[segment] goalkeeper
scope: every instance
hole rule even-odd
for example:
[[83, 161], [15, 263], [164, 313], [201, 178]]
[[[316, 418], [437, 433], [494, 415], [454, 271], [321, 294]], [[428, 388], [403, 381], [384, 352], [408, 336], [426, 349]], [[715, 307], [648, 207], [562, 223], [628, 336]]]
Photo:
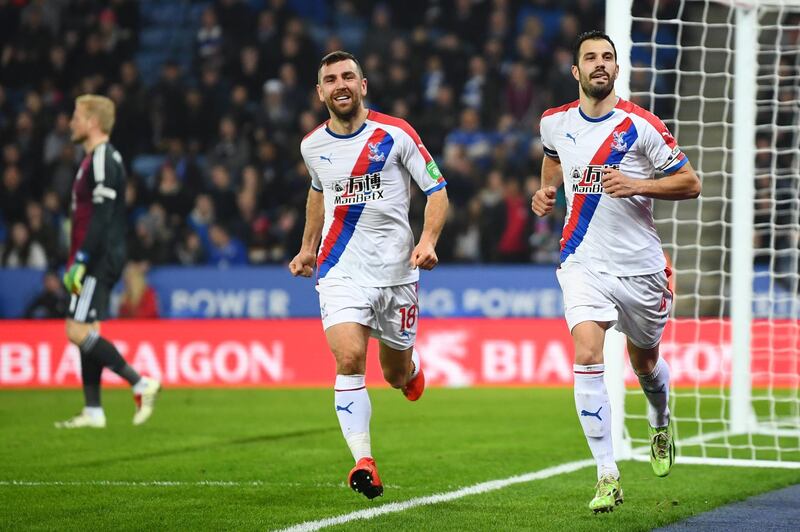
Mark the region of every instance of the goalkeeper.
[[[669, 273], [652, 215], [653, 199], [680, 200], [698, 197], [702, 184], [665, 124], [649, 111], [616, 96], [613, 86], [619, 71], [615, 46], [606, 34], [596, 31], [579, 35], [574, 50], [572, 73], [579, 87], [579, 100], [544, 112], [540, 125], [545, 154], [541, 175], [542, 188], [532, 197], [532, 211], [541, 217], [552, 211], [557, 188], [563, 181], [568, 207], [561, 243], [560, 267], [556, 273], [564, 295], [565, 317], [573, 339], [575, 351], [574, 388], [576, 411], [597, 466], [598, 484], [589, 508], [596, 512], [609, 511], [623, 500], [611, 437], [611, 411], [605, 383], [603, 347], [606, 330], [613, 326], [626, 335], [631, 364], [649, 403], [648, 415], [651, 445], [651, 464], [656, 476], [667, 476], [674, 462], [674, 446], [668, 406], [669, 367], [659, 356], [659, 345], [673, 300], [668, 285]], [[654, 179], [657, 172], [664, 177]]]
[[66, 326], [68, 340], [79, 347], [85, 407], [77, 416], [55, 424], [57, 428], [104, 428], [106, 423], [100, 396], [101, 376], [104, 366], [109, 368], [131, 384], [136, 405], [133, 423], [139, 425], [150, 417], [161, 384], [156, 380], [141, 376], [128, 364], [111, 342], [100, 335], [100, 321], [106, 317], [111, 289], [119, 278], [125, 262], [125, 227], [126, 223], [125, 194], [125, 172], [121, 156], [108, 141], [115, 118], [115, 105], [109, 98], [93, 95], [83, 95], [76, 99], [75, 108], [70, 124], [72, 141], [83, 146], [85, 154], [73, 183], [71, 209], [71, 244], [67, 270], [63, 278], [65, 286], [71, 297]]

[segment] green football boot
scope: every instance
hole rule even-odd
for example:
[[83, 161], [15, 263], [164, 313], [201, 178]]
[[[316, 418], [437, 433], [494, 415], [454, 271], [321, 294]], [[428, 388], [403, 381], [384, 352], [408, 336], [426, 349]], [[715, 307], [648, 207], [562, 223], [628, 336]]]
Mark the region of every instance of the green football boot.
[[650, 462], [654, 473], [659, 477], [664, 477], [668, 475], [674, 463], [675, 457], [675, 447], [671, 423], [664, 427], [657, 428], [651, 427], [648, 428], [651, 445]]
[[623, 493], [620, 485], [620, 481], [609, 474], [601, 476], [596, 485], [596, 492], [595, 496], [589, 504], [589, 508], [595, 513], [614, 511], [613, 510], [615, 506], [623, 503]]

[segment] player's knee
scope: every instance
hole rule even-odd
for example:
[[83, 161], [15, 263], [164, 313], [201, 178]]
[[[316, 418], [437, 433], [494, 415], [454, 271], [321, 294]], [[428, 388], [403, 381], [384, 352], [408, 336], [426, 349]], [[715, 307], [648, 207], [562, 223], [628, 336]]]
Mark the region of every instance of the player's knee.
[[90, 329], [88, 325], [70, 320], [66, 321], [66, 334], [69, 341], [78, 346], [81, 344], [86, 337]]
[[639, 358], [631, 357], [631, 365], [634, 372], [637, 376], [650, 375], [654, 370], [658, 359]]
[[364, 357], [354, 353], [335, 353], [337, 369], [337, 374], [342, 375], [361, 375], [365, 374], [365, 362]]
[[579, 365], [588, 365], [603, 364], [604, 359], [602, 350], [596, 350], [585, 347], [576, 346], [575, 351], [575, 363]]

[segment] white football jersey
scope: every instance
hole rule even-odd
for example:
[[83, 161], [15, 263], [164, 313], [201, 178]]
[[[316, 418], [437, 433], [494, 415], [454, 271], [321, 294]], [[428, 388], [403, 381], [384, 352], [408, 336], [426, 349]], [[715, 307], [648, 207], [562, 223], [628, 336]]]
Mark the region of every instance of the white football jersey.
[[416, 132], [406, 121], [370, 110], [363, 126], [351, 135], [336, 135], [323, 123], [305, 137], [301, 144], [301, 152], [312, 179], [311, 186], [324, 194], [325, 215], [322, 240], [317, 259], [317, 277], [320, 282], [326, 279], [347, 279], [361, 286], [381, 287], [415, 283], [419, 277], [418, 269], [410, 267], [410, 259], [414, 246], [414, 238], [408, 221], [411, 179], [428, 195], [447, 185], [437, 166]]
[[652, 199], [647, 197], [613, 198], [603, 192], [601, 168], [611, 166], [632, 179], [652, 179], [656, 172], [673, 173], [686, 164], [687, 159], [662, 121], [652, 113], [626, 100], [620, 99], [614, 109], [603, 117], [591, 118], [581, 112], [578, 101], [545, 111], [540, 122], [541, 136], [546, 156], [559, 160], [563, 171], [567, 210], [561, 242], [560, 262], [573, 261], [589, 264], [594, 270], [624, 276], [651, 274], [665, 269], [666, 262], [652, 216]]

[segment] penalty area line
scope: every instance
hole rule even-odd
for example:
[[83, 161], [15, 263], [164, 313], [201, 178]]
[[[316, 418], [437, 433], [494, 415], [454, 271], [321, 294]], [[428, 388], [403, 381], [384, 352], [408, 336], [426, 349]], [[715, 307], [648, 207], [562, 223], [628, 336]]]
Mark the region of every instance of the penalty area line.
[[595, 464], [593, 459], [570, 462], [529, 473], [496, 480], [487, 481], [453, 491], [415, 498], [404, 501], [390, 503], [333, 517], [312, 521], [303, 522], [281, 530], [281, 532], [310, 532], [331, 526], [344, 524], [358, 520], [366, 520], [387, 514], [401, 512], [416, 507], [441, 503], [450, 501], [472, 495], [481, 494], [501, 489], [512, 485], [530, 482], [573, 472]]

